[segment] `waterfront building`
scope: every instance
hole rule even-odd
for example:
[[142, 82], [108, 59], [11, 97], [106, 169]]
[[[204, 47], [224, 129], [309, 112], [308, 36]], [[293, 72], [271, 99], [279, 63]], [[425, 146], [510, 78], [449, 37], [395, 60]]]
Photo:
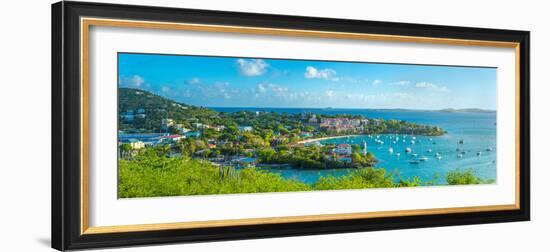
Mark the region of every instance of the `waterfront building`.
[[335, 151], [337, 154], [344, 155], [350, 155], [352, 152], [352, 148], [350, 144], [338, 144], [336, 147]]

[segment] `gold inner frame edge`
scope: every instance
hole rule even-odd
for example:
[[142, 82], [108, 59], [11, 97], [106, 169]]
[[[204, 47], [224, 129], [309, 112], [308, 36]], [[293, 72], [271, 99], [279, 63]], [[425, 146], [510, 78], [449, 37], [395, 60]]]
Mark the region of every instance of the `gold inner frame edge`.
[[[92, 18], [82, 17], [80, 21], [80, 31], [81, 45], [80, 49], [81, 63], [81, 165], [81, 203], [81, 227], [80, 231], [81, 235], [94, 234], [166, 230], [249, 225], [273, 224], [284, 223], [358, 219], [404, 216], [426, 215], [513, 210], [520, 209], [520, 196], [519, 192], [520, 182], [520, 124], [519, 120], [520, 112], [520, 97], [519, 93], [520, 83], [520, 44], [516, 42], [458, 39], [392, 35], [358, 33], [336, 32], [309, 30], [286, 29], [240, 26], [212, 25], [189, 23], [156, 22], [148, 21]], [[325, 38], [334, 39], [347, 39], [394, 42], [424, 43], [469, 46], [477, 46], [515, 48], [515, 60], [516, 94], [515, 103], [516, 109], [516, 149], [515, 204], [466, 207], [461, 207], [426, 209], [386, 211], [353, 213], [311, 215], [238, 219], [199, 221], [111, 226], [103, 226], [89, 227], [89, 112], [89, 26], [123, 27], [134, 28], [176, 30], [264, 35]]]

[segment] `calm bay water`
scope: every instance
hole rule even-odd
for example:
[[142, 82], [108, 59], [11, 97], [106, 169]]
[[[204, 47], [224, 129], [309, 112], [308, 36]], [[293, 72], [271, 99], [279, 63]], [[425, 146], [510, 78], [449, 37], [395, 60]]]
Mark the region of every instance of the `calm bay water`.
[[[496, 179], [496, 112], [452, 112], [430, 111], [400, 110], [352, 109], [321, 109], [281, 108], [212, 108], [220, 112], [253, 111], [267, 111], [281, 113], [297, 114], [310, 112], [318, 114], [335, 115], [340, 114], [361, 115], [370, 118], [395, 119], [441, 127], [449, 133], [442, 136], [434, 137], [416, 136], [415, 144], [411, 144], [412, 135], [380, 135], [378, 139], [383, 141], [383, 145], [375, 141], [376, 137], [358, 136], [319, 141], [323, 144], [330, 143], [345, 143], [362, 145], [363, 140], [367, 142], [367, 150], [373, 153], [379, 161], [376, 166], [385, 168], [389, 171], [397, 171], [401, 178], [411, 178], [416, 176], [425, 181], [436, 179], [438, 183], [445, 183], [445, 173], [456, 169], [472, 169], [477, 176], [486, 179]], [[269, 168], [269, 171], [278, 173], [287, 178], [293, 178], [308, 183], [312, 183], [322, 176], [344, 176], [354, 169], [306, 170], [301, 170], [289, 168], [283, 169]], [[410, 163], [414, 152], [419, 157], [427, 157], [426, 161], [415, 164]], [[465, 151], [462, 157], [458, 157], [457, 146]], [[411, 153], [404, 152], [407, 147], [412, 149]], [[436, 158], [436, 153], [440, 153], [441, 159]], [[463, 144], [457, 144], [462, 138]], [[489, 147], [492, 151], [486, 151]], [[388, 151], [392, 148], [393, 152]]]

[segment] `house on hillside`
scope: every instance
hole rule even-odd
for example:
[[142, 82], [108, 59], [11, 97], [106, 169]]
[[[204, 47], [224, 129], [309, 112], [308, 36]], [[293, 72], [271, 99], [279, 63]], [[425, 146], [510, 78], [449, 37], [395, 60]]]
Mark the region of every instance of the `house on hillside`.
[[137, 139], [126, 139], [122, 141], [120, 141], [120, 144], [129, 144], [130, 146], [133, 150], [137, 150], [145, 148], [145, 144], [144, 142]]
[[309, 146], [313, 146], [322, 147], [323, 145], [318, 141], [314, 141], [312, 142], [308, 142], [304, 143], [304, 146], [309, 147]]
[[244, 132], [251, 132], [253, 131], [253, 127], [249, 126], [240, 126], [238, 127], [239, 131]]
[[352, 152], [352, 148], [350, 144], [338, 144], [336, 147], [335, 151], [337, 154], [344, 155], [350, 155]]
[[197, 138], [201, 136], [201, 133], [197, 131], [189, 131], [185, 133], [185, 136], [188, 138]]
[[180, 140], [185, 138], [186, 137], [181, 135], [175, 134], [173, 135], [163, 136], [159, 137], [159, 143], [171, 143], [176, 142]]
[[169, 119], [162, 119], [161, 122], [161, 127], [164, 129], [168, 129], [168, 128], [173, 126], [174, 125], [174, 121], [175, 120], [167, 118]]
[[129, 110], [125, 112], [120, 115], [122, 120], [125, 122], [133, 122], [134, 120], [134, 114], [133, 110]]

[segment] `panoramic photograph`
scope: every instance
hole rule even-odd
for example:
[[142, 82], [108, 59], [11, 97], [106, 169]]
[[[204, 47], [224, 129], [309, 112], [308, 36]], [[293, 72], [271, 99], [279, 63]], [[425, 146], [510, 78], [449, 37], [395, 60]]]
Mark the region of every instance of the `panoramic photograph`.
[[128, 53], [118, 53], [118, 198], [178, 196], [361, 189], [494, 184], [497, 178], [496, 159], [496, 81], [496, 67], [449, 66], [316, 60]]

